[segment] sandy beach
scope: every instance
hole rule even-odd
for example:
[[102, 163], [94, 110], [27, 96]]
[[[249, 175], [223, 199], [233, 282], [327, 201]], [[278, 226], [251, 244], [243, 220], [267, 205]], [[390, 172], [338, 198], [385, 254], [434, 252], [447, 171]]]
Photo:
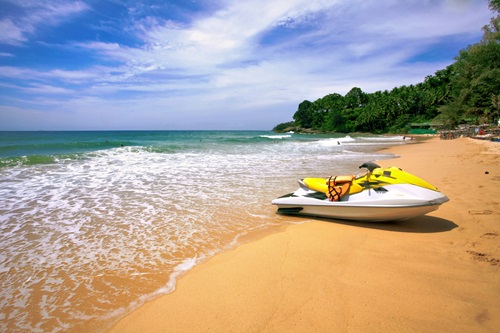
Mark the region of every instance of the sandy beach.
[[391, 152], [402, 157], [377, 162], [385, 167], [395, 165], [428, 181], [447, 195], [451, 199], [436, 211], [425, 216], [395, 223], [359, 223], [307, 218], [293, 219], [304, 223], [278, 227], [230, 251], [222, 253], [195, 267], [179, 280], [175, 291], [143, 305], [116, 323], [110, 332], [453, 332], [498, 332], [500, 318], [500, 143], [469, 139], [443, 140], [432, 138], [423, 142], [390, 148]]

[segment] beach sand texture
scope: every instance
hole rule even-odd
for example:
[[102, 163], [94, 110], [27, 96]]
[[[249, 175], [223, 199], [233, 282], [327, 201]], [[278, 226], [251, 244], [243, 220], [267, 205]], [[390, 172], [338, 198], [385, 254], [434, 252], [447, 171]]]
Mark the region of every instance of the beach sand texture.
[[426, 216], [396, 223], [359, 223], [305, 218], [298, 220], [305, 223], [276, 228], [272, 232], [216, 256], [193, 269], [180, 279], [174, 292], [147, 303], [115, 324], [110, 332], [489, 332], [499, 332], [500, 321], [500, 143], [461, 138], [447, 141], [433, 138], [422, 143], [389, 148], [402, 158], [378, 162], [385, 167], [395, 165], [428, 181], [447, 195], [451, 201]]

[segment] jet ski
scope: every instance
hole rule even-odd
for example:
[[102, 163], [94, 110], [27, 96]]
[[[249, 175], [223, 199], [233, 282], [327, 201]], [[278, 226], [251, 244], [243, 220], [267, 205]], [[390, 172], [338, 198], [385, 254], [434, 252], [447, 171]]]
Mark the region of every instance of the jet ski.
[[314, 216], [338, 219], [371, 222], [378, 222], [403, 220], [423, 215], [436, 210], [449, 199], [435, 187], [427, 182], [397, 167], [382, 168], [373, 162], [367, 162], [358, 167], [368, 169], [363, 173], [356, 175], [343, 175], [324, 178], [305, 178], [298, 181], [300, 187], [296, 191], [272, 200], [272, 204], [278, 206], [277, 214]]

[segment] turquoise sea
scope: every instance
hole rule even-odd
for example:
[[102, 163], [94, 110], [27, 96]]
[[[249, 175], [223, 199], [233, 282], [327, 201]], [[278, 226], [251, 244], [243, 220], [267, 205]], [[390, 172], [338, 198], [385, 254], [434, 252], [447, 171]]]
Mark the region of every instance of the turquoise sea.
[[220, 252], [235, 246], [248, 233], [287, 223], [304, 223], [308, 220], [276, 215], [276, 208], [270, 204], [270, 200], [297, 189], [297, 179], [307, 177], [322, 177], [342, 173], [355, 173], [362, 162], [394, 157], [379, 149], [404, 143], [403, 137], [369, 136], [279, 134], [263, 131], [88, 131], [84, 132], [0, 132], [0, 332], [103, 332], [118, 319], [147, 301], [174, 290], [177, 278], [194, 266]]

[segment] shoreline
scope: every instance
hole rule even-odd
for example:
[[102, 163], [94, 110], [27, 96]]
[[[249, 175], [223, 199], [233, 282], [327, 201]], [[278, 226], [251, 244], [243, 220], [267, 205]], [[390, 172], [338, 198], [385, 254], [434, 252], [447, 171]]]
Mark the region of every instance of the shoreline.
[[108, 332], [192, 332], [215, 331], [262, 332], [289, 331], [297, 332], [342, 331], [459, 331], [480, 332], [491, 331], [500, 326], [500, 248], [498, 244], [500, 229], [498, 223], [500, 190], [499, 143], [462, 138], [448, 141], [430, 138], [414, 144], [392, 147], [384, 150], [402, 157], [377, 162], [384, 167], [395, 165], [425, 179], [445, 193], [451, 199], [436, 211], [425, 216], [394, 223], [367, 223], [343, 222], [313, 218], [301, 218], [304, 223], [277, 227], [231, 250], [219, 254], [192, 269], [179, 279], [175, 291], [146, 303], [117, 322]]

